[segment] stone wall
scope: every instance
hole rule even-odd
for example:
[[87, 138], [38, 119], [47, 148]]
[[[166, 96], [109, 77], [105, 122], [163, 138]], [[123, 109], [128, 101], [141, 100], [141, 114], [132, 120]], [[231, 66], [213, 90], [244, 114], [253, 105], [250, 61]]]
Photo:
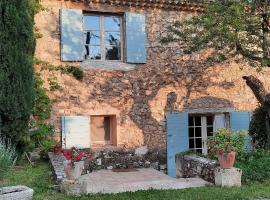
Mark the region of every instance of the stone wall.
[[222, 111], [234, 109], [244, 111], [253, 110], [257, 104], [256, 99], [241, 77], [245, 75], [256, 75], [270, 90], [270, 84], [267, 78], [270, 74], [270, 70], [264, 69], [260, 72], [248, 66], [239, 66], [235, 63], [229, 61], [223, 64], [212, 66], [206, 64], [207, 56], [212, 52], [200, 52], [202, 54], [186, 56], [181, 50], [181, 45], [175, 44], [164, 46], [160, 44], [160, 38], [169, 22], [188, 18], [195, 14], [187, 11], [173, 11], [158, 9], [148, 9], [144, 10], [140, 8], [114, 6], [99, 4], [88, 4], [59, 0], [40, 0], [47, 9], [36, 15], [36, 25], [43, 37], [37, 40], [36, 58], [47, 61], [55, 65], [64, 64], [71, 64], [79, 67], [81, 63], [61, 63], [60, 58], [59, 8], [76, 8], [88, 10], [118, 12], [132, 11], [145, 13], [147, 22], [147, 64], [133, 66], [134, 70], [125, 71], [102, 69], [94, 66], [84, 67], [85, 75], [82, 81], [77, 81], [72, 76], [51, 70], [40, 70], [40, 66], [35, 66], [45, 81], [45, 86], [48, 87], [48, 77], [54, 76], [60, 86], [59, 90], [51, 91], [49, 95], [53, 102], [53, 111], [51, 120], [56, 126], [56, 139], [60, 139], [60, 117], [64, 115], [115, 115], [117, 122], [117, 146], [133, 147], [146, 145], [150, 148], [166, 149], [165, 120], [164, 113], [168, 110], [187, 110], [191, 112]]
[[195, 155], [189, 155], [177, 154], [176, 157], [176, 163], [177, 177], [180, 178], [184, 178], [199, 177], [209, 182], [214, 183], [215, 181], [215, 168], [219, 165], [216, 161]]

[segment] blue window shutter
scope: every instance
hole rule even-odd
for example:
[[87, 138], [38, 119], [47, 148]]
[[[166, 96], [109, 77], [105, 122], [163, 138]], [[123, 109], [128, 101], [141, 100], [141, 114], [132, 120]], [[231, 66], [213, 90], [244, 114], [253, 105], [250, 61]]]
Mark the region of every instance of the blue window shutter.
[[90, 148], [90, 117], [88, 116], [64, 116], [61, 118], [62, 126], [62, 147], [65, 148], [69, 148], [73, 147], [80, 148]]
[[126, 30], [125, 28], [126, 46], [126, 62], [131, 63], [146, 63], [146, 45], [147, 41], [146, 36], [146, 18], [144, 14], [132, 13], [127, 12], [128, 13], [125, 13]]
[[[230, 126], [233, 131], [243, 130], [247, 132], [248, 133], [251, 119], [251, 113], [249, 112], [231, 112], [230, 115]], [[251, 138], [248, 134], [247, 136], [245, 140], [245, 149], [249, 151], [250, 150], [252, 149], [252, 143]]]
[[61, 9], [60, 13], [61, 35], [61, 60], [64, 61], [83, 61], [84, 53], [83, 29], [83, 17], [82, 10], [74, 9]]
[[168, 175], [172, 177], [176, 177], [176, 168], [175, 155], [178, 153], [187, 151], [189, 148], [188, 126], [188, 113], [184, 112], [180, 112], [182, 113], [169, 113], [166, 115], [167, 123], [167, 165]]

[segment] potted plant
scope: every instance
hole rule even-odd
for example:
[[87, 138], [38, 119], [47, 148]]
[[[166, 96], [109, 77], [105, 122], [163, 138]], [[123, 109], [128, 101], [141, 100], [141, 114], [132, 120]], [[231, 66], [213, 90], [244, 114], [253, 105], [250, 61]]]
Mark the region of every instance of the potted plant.
[[225, 128], [221, 128], [215, 133], [213, 137], [208, 140], [208, 144], [209, 152], [216, 155], [219, 161], [220, 167], [223, 168], [232, 168], [234, 164], [236, 152], [243, 151], [244, 143], [246, 135], [245, 131], [240, 131], [234, 132], [230, 129]]
[[72, 148], [66, 150], [62, 150], [62, 153], [65, 158], [66, 158], [66, 162], [64, 164], [64, 169], [67, 175], [68, 179], [72, 180], [77, 179], [80, 177], [84, 168], [84, 161], [87, 160], [91, 160], [91, 156], [90, 154], [83, 151], [75, 148], [76, 147], [72, 147]]

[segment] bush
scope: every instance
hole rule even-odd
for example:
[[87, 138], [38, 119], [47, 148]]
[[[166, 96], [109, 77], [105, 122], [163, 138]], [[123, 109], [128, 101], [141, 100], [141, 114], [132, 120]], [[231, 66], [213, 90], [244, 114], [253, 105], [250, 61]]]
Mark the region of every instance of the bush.
[[248, 153], [243, 153], [237, 154], [236, 159], [235, 167], [241, 168], [243, 172], [242, 179], [243, 183], [248, 183], [252, 181], [256, 181], [260, 182], [268, 180], [270, 180], [270, 150], [259, 149]]
[[15, 164], [17, 156], [14, 145], [13, 147], [10, 142], [8, 142], [2, 141], [4, 140], [0, 138], [0, 178]]
[[266, 121], [266, 118], [267, 114], [264, 108], [265, 107], [260, 106], [256, 108], [253, 114], [251, 122], [249, 131], [251, 136], [252, 136], [253, 142], [255, 147], [264, 148], [266, 147], [267, 141]]

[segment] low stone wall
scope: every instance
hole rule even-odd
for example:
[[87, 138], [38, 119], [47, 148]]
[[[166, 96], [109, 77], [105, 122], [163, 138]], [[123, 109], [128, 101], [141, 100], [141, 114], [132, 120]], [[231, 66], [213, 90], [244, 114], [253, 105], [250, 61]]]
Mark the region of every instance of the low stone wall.
[[177, 154], [176, 157], [176, 163], [177, 177], [179, 178], [184, 177], [182, 178], [199, 177], [209, 182], [214, 183], [215, 181], [215, 169], [218, 165], [217, 161], [212, 160], [202, 157], [195, 155], [189, 155]]
[[85, 161], [85, 166], [84, 173], [88, 173], [102, 169], [114, 169], [137, 168], [153, 168], [162, 172], [165, 173], [167, 172], [166, 161], [166, 153], [162, 151], [156, 150], [147, 150], [147, 148], [140, 148], [136, 149], [126, 149], [112, 150], [98, 151], [92, 153], [94, 159], [90, 161]]
[[64, 161], [66, 161], [66, 158], [62, 155], [58, 155], [51, 152], [48, 153], [48, 154], [52, 168], [53, 175], [55, 179], [57, 184], [61, 184], [63, 180], [67, 178], [66, 174], [64, 170]]

